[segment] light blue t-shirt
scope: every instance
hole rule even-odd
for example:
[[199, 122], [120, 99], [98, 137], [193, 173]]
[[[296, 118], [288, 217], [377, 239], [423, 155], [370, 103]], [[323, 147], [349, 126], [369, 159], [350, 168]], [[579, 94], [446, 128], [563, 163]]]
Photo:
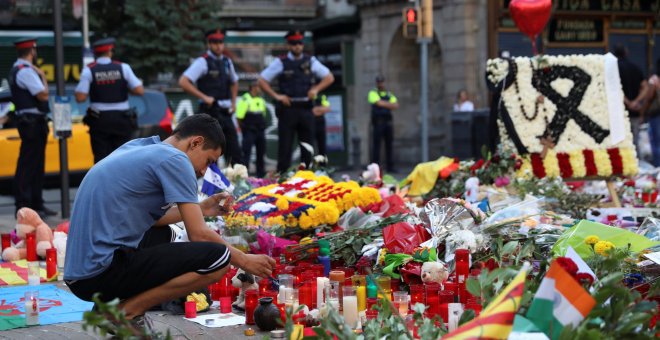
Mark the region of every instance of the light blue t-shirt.
[[103, 272], [111, 263], [114, 251], [122, 246], [133, 248], [137, 248], [145, 232], [160, 218], [173, 203], [198, 203], [196, 174], [186, 154], [169, 144], [161, 142], [158, 136], [129, 141], [91, 168], [80, 185], [75, 198], [68, 237], [64, 276], [65, 280], [78, 280], [93, 277]]

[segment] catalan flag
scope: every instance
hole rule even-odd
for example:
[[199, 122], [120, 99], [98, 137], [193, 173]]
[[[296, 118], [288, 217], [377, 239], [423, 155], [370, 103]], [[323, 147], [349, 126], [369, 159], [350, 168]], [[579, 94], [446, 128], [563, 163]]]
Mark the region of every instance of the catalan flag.
[[529, 267], [529, 263], [526, 263], [514, 279], [509, 284], [482, 312], [478, 317], [456, 329], [452, 332], [445, 335], [443, 339], [459, 340], [464, 339], [507, 339], [512, 329], [514, 319], [519, 308], [521, 299], [524, 292], [524, 286], [525, 280]]
[[555, 261], [551, 265], [540, 285], [527, 313], [526, 317], [532, 322], [541, 330], [552, 339], [557, 339], [563, 328], [567, 325], [577, 326], [589, 313], [596, 303], [593, 297], [567, 272]]

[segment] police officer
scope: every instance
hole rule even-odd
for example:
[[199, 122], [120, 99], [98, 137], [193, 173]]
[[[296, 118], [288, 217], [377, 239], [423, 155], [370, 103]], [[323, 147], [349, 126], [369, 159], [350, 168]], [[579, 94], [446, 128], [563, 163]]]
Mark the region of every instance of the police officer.
[[256, 173], [257, 177], [263, 177], [265, 173], [264, 158], [266, 150], [266, 139], [265, 135], [267, 111], [266, 108], [266, 103], [261, 96], [261, 89], [256, 81], [250, 84], [248, 92], [244, 93], [237, 105], [236, 114], [237, 119], [242, 132], [242, 149], [245, 165], [249, 167], [249, 163], [251, 154], [252, 147], [256, 145]]
[[238, 78], [231, 59], [223, 55], [224, 47], [224, 33], [218, 29], [206, 32], [207, 52], [193, 62], [185, 71], [178, 81], [184, 91], [198, 98], [200, 102], [198, 113], [207, 113], [218, 120], [226, 137], [227, 149], [224, 153], [225, 159], [228, 164], [242, 164], [242, 155], [238, 140], [238, 135], [231, 116], [235, 110], [238, 87]]
[[393, 150], [392, 146], [393, 140], [393, 134], [392, 111], [398, 109], [399, 105], [396, 97], [389, 91], [385, 87], [385, 78], [382, 76], [377, 76], [375, 80], [376, 82], [376, 88], [371, 90], [368, 95], [368, 101], [371, 106], [372, 142], [372, 163], [379, 164], [380, 160], [381, 140], [384, 138], [386, 162], [387, 171], [392, 172], [396, 172], [393, 161]]
[[95, 42], [92, 46], [96, 61], [84, 68], [80, 76], [80, 80], [75, 90], [75, 95], [77, 102], [84, 102], [89, 96], [90, 104], [83, 122], [89, 126], [91, 145], [95, 163], [100, 161], [133, 137], [133, 133], [137, 128], [137, 115], [129, 106], [128, 98], [129, 92], [135, 95], [144, 96], [144, 89], [141, 82], [128, 64], [112, 60], [115, 42], [114, 38], [105, 38]]
[[46, 115], [49, 111], [48, 102], [48, 85], [44, 72], [32, 64], [37, 59], [36, 38], [19, 39], [14, 43], [17, 50], [18, 58], [10, 71], [8, 80], [16, 114], [18, 132], [21, 139], [21, 143], [13, 185], [16, 211], [23, 207], [29, 207], [36, 211], [43, 217], [56, 215], [57, 213], [45, 207], [42, 193], [45, 170], [45, 151], [49, 129]]
[[314, 115], [315, 119], [315, 138], [317, 150], [317, 154], [323, 156], [327, 164], [326, 131], [326, 127], [325, 114], [331, 111], [329, 100], [328, 102], [326, 95], [320, 95], [315, 98], [313, 107], [312, 111]]
[[[277, 170], [281, 173], [287, 171], [290, 165], [292, 154], [292, 145], [295, 131], [301, 144], [301, 161], [309, 167], [312, 159], [312, 142], [314, 134], [314, 116], [312, 112], [313, 100], [323, 90], [334, 82], [334, 78], [331, 72], [314, 57], [303, 53], [303, 33], [298, 30], [288, 31], [285, 37], [289, 50], [288, 54], [277, 58], [260, 74], [259, 83], [262, 89], [277, 101], [276, 113], [278, 118], [278, 159]], [[273, 91], [270, 82], [276, 78], [278, 79], [279, 93]], [[315, 85], [315, 77], [321, 80]]]

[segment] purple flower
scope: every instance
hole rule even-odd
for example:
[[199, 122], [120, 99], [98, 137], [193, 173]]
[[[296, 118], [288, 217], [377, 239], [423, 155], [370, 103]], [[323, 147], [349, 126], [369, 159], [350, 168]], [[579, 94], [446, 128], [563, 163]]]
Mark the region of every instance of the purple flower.
[[498, 187], [502, 187], [506, 186], [510, 184], [510, 180], [507, 176], [504, 176], [496, 178], [495, 183], [496, 186]]

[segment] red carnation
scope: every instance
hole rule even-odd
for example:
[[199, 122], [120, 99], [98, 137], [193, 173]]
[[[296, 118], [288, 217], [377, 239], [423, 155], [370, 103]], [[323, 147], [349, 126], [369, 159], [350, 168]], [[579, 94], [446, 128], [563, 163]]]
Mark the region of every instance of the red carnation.
[[483, 159], [479, 159], [475, 164], [470, 167], [471, 172], [473, 173], [477, 170], [481, 168], [484, 164], [484, 160]]
[[575, 277], [578, 271], [578, 267], [573, 260], [567, 257], [558, 257], [556, 260], [558, 264], [572, 276]]
[[580, 272], [575, 275], [575, 279], [580, 283], [583, 284], [587, 283], [590, 285], [592, 285], [594, 281], [594, 280], [593, 276], [588, 273]]
[[484, 263], [484, 267], [491, 271], [497, 268], [499, 268], [499, 265], [495, 259], [491, 258]]

